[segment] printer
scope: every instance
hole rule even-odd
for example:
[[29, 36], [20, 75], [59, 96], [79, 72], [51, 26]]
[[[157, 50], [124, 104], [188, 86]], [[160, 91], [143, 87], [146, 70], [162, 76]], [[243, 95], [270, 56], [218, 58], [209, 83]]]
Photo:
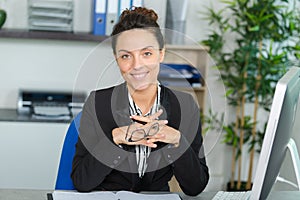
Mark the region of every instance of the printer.
[[70, 120], [74, 116], [79, 113], [82, 109], [87, 96], [86, 93], [82, 92], [58, 91], [54, 91], [28, 90], [21, 89], [19, 91], [17, 105], [17, 110], [19, 115], [27, 115], [37, 119]]

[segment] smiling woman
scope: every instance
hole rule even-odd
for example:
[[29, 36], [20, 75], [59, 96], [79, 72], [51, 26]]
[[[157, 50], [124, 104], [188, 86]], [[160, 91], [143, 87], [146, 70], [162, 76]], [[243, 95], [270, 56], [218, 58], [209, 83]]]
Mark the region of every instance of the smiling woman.
[[138, 192], [143, 191], [169, 191], [168, 183], [174, 175], [181, 186], [182, 191], [188, 195], [196, 195], [203, 191], [207, 184], [209, 176], [202, 145], [200, 114], [199, 108], [191, 95], [167, 88], [158, 81], [158, 75], [165, 53], [164, 42], [162, 34], [157, 23], [157, 15], [153, 10], [139, 7], [130, 10], [125, 10], [121, 15], [119, 21], [115, 26], [112, 35], [112, 45], [113, 53], [125, 82], [116, 86], [91, 92], [83, 108], [79, 130], [80, 134], [76, 148], [76, 153], [73, 160], [72, 178], [75, 188], [80, 191], [109, 190], [115, 191], [126, 190]]
[[[160, 50], [159, 45], [156, 39], [152, 33], [146, 30], [134, 29], [123, 32], [118, 37], [118, 42], [116, 46], [116, 52], [115, 56], [121, 72], [128, 85], [131, 95], [138, 91], [146, 89], [151, 86], [156, 88], [158, 74], [159, 72], [159, 64], [163, 61], [164, 55], [164, 49]], [[155, 90], [152, 96], [156, 94]], [[132, 42], [132, 38], [134, 38], [134, 42]], [[148, 99], [152, 99], [151, 97]]]

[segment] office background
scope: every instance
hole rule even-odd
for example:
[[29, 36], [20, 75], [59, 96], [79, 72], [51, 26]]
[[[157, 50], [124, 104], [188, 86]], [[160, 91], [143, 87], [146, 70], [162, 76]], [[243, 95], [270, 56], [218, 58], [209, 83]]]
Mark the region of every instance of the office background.
[[[0, 108], [16, 108], [17, 104], [18, 90], [21, 88], [26, 88], [60, 90], [72, 90], [82, 64], [86, 58], [97, 45], [95, 42], [69, 41], [26, 39], [16, 39], [0, 38]], [[9, 135], [2, 135], [6, 140], [1, 139], [1, 133], [0, 134], [0, 156], [7, 159], [16, 158], [15, 166], [10, 166], [9, 173], [4, 175], [8, 178], [15, 176], [25, 176], [21, 171], [43, 161], [37, 158], [45, 159], [49, 156], [54, 162], [51, 168], [56, 168], [55, 162], [59, 159], [59, 151], [60, 143], [64, 136], [68, 124], [51, 124], [41, 123], [35, 126], [31, 126], [30, 123], [26, 123], [10, 122], [11, 123], [0, 122], [1, 132], [12, 133]], [[206, 190], [219, 190], [223, 188], [226, 181], [228, 181], [230, 164], [229, 162], [230, 152], [229, 148], [220, 142], [214, 142], [219, 138], [217, 134], [205, 135], [207, 154], [207, 159], [211, 174], [211, 178], [208, 186]], [[217, 9], [223, 6], [217, 1], [206, 0], [198, 1], [188, 1], [188, 10], [186, 18], [186, 35], [196, 41], [204, 40], [209, 29], [207, 22], [202, 19], [200, 12], [204, 11], [205, 7], [211, 4]], [[5, 6], [9, 15], [4, 28], [13, 28], [22, 29], [27, 27], [26, 17], [26, 1], [12, 0], [0, 3]], [[291, 169], [289, 156], [287, 156], [282, 172], [282, 175], [293, 180], [294, 175]], [[53, 152], [46, 155], [18, 155], [20, 148], [28, 148], [24, 152], [30, 154], [42, 154], [43, 151], [37, 153], [36, 150], [40, 148], [45, 148]], [[43, 189], [52, 189], [48, 187], [54, 184], [54, 179], [41, 179], [36, 181], [40, 182], [39, 187]], [[22, 187], [22, 180], [17, 183], [13, 183], [13, 178], [11, 183], [2, 183], [0, 178], [0, 187]], [[300, 123], [296, 123], [295, 130], [298, 134], [294, 136], [300, 153], [300, 138], [299, 133], [300, 127]], [[49, 147], [43, 147], [36, 144], [38, 140], [45, 140], [49, 141]], [[210, 91], [219, 91], [221, 86], [217, 81], [215, 85], [210, 85]], [[4, 152], [6, 147], [12, 146], [14, 145], [15, 153]], [[278, 184], [277, 188], [293, 189], [285, 184]], [[13, 144], [2, 144], [1, 141], [12, 141]], [[55, 171], [51, 171], [48, 176], [55, 177]], [[24, 163], [31, 158], [35, 161], [31, 163]], [[25, 145], [21, 138], [28, 140], [30, 141]], [[24, 186], [30, 188], [34, 187], [34, 183]], [[112, 75], [108, 82], [113, 82], [114, 77]], [[300, 121], [300, 115], [298, 111], [297, 121]], [[84, 89], [88, 89], [88, 86], [83, 86]], [[213, 77], [213, 72], [209, 73]], [[216, 105], [216, 108], [222, 105]], [[247, 177], [244, 173], [243, 177]]]

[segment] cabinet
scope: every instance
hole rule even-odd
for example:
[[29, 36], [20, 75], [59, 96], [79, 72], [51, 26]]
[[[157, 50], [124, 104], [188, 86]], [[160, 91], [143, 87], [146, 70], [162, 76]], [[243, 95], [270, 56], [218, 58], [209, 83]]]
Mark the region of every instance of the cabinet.
[[54, 123], [32, 122], [12, 122], [0, 121], [0, 156], [1, 160], [0, 171], [0, 188], [38, 189], [43, 189], [50, 190], [54, 189], [62, 146], [68, 125], [67, 123]]

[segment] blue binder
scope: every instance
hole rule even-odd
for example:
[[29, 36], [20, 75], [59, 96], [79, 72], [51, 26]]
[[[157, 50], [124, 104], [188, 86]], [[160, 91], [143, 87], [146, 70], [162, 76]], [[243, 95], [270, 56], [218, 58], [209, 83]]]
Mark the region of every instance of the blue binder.
[[105, 35], [106, 31], [106, 14], [107, 4], [106, 0], [94, 0], [94, 8], [93, 25], [93, 34], [96, 35]]

